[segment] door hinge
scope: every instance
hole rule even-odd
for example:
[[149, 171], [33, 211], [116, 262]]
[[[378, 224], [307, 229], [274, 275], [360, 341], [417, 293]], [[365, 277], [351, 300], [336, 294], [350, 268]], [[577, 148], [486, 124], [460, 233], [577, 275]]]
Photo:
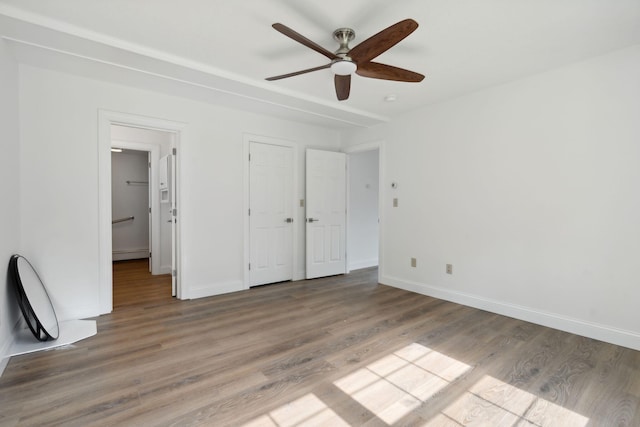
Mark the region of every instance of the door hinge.
[[248, 266], [248, 270], [251, 270], [251, 263], [249, 263]]
[[151, 213], [151, 207], [149, 207], [148, 210], [149, 213]]
[[177, 216], [177, 210], [175, 207], [172, 212], [173, 216]]
[[172, 271], [172, 276], [175, 277], [177, 276], [177, 271], [178, 270], [174, 269]]
[[248, 159], [249, 163], [251, 160], [251, 155], [249, 152]]
[[148, 168], [151, 168], [151, 162], [148, 162]]
[[176, 148], [172, 148], [172, 154], [175, 156], [177, 154], [177, 150]]
[[152, 252], [149, 252], [149, 258], [153, 257], [152, 256]]

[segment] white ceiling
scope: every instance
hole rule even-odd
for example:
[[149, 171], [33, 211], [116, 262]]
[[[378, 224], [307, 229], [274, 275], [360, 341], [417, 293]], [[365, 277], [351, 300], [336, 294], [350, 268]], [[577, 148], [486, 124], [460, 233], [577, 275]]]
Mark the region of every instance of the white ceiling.
[[[640, 43], [640, 0], [322, 0], [246, 0], [242, 1], [196, 0], [0, 0], [0, 34], [13, 45], [20, 60], [167, 91], [208, 101], [330, 126], [366, 126], [387, 120], [419, 107]], [[331, 34], [338, 27], [352, 27], [357, 34], [352, 47], [381, 30], [405, 18], [413, 18], [421, 25], [412, 35], [375, 60], [426, 74], [422, 83], [399, 83], [353, 76], [350, 100], [336, 101], [331, 71], [324, 70], [272, 82], [264, 81], [266, 77], [326, 64], [328, 59], [273, 30], [270, 25], [279, 21], [333, 52], [338, 47]], [[383, 100], [387, 94], [397, 95], [397, 101], [391, 104]]]

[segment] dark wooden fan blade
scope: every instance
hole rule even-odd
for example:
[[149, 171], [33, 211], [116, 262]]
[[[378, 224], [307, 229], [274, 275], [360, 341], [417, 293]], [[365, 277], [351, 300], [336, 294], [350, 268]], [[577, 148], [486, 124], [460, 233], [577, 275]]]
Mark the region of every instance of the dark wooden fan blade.
[[331, 63], [325, 65], [308, 69], [303, 70], [286, 74], [270, 77], [266, 78], [267, 81], [272, 81], [286, 78], [296, 76], [298, 75], [307, 73], [324, 69], [330, 68], [331, 64]]
[[373, 62], [364, 62], [366, 63], [359, 64], [356, 73], [361, 76], [371, 78], [407, 82], [419, 82], [423, 80], [425, 76], [415, 72], [400, 68], [384, 64]]
[[345, 100], [349, 98], [351, 81], [351, 75], [335, 75], [334, 79], [335, 85], [336, 93], [338, 100]]
[[312, 49], [330, 59], [334, 59], [339, 58], [333, 53], [314, 42], [305, 37], [288, 27], [284, 25], [279, 23], [274, 23], [272, 27], [283, 34], [311, 49]]
[[367, 62], [373, 59], [389, 49], [405, 38], [418, 28], [418, 23], [411, 19], [405, 19], [383, 30], [359, 44], [350, 50], [348, 54], [356, 63]]

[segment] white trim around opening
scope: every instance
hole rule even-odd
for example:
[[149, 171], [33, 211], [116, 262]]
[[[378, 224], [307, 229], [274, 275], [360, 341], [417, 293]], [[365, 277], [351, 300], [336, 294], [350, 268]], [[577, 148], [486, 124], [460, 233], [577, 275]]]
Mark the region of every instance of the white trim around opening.
[[[179, 149], [180, 145], [186, 140], [186, 124], [174, 121], [100, 109], [98, 113], [98, 180], [99, 240], [99, 293], [98, 297], [100, 314], [112, 312], [113, 306], [112, 281], [112, 250], [111, 227], [111, 125], [120, 125], [175, 133], [174, 148]], [[178, 287], [176, 296], [181, 299], [187, 298], [188, 291], [182, 286], [181, 255], [181, 245], [180, 222], [178, 222], [176, 249], [177, 255], [177, 279]], [[178, 156], [176, 167], [177, 193], [181, 195], [180, 186], [180, 156]], [[178, 197], [178, 212], [181, 212], [180, 199]]]

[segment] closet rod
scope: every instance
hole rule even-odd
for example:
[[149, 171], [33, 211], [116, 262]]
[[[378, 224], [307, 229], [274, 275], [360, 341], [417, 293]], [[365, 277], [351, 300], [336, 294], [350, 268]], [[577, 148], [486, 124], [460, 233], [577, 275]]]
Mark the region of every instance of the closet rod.
[[124, 222], [132, 220], [134, 220], [134, 216], [130, 216], [130, 217], [123, 218], [115, 220], [112, 220], [112, 224], [121, 223], [119, 222]]

